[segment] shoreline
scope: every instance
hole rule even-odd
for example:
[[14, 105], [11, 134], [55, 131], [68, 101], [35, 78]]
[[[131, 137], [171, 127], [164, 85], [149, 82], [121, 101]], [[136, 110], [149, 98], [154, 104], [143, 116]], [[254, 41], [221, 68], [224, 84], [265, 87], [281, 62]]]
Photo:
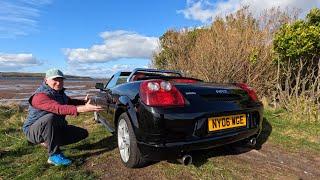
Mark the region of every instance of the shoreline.
[[[0, 105], [9, 105], [14, 104], [18, 105], [27, 106], [28, 102], [27, 101], [36, 89], [42, 84], [43, 78], [31, 78], [27, 77], [21, 78], [14, 77], [6, 78], [0, 77]], [[99, 91], [95, 87], [95, 83], [100, 81], [95, 79], [88, 80], [88, 79], [83, 80], [79, 79], [66, 79], [64, 83], [64, 87], [66, 88], [66, 93], [69, 97], [77, 99], [81, 99], [85, 98], [86, 94], [92, 95]]]

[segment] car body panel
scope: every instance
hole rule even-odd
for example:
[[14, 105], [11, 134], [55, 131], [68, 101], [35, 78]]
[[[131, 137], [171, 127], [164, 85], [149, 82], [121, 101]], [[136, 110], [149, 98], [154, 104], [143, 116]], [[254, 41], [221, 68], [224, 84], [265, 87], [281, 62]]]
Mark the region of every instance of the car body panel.
[[[258, 136], [262, 128], [262, 121], [263, 107], [261, 102], [252, 101], [246, 92], [233, 84], [221, 84], [200, 82], [192, 83], [173, 83], [178, 90], [182, 93], [185, 99], [186, 105], [182, 107], [151, 107], [145, 104], [140, 98], [139, 92], [140, 84], [145, 80], [130, 81], [136, 71], [131, 72], [121, 72], [114, 75], [106, 85], [106, 88], [100, 90], [94, 98], [95, 105], [101, 105], [106, 109], [102, 112], [99, 111], [100, 121], [107, 121], [110, 126], [115, 129], [119, 115], [123, 112], [127, 112], [133, 127], [139, 148], [145, 158], [156, 160], [166, 159], [170, 158], [166, 152], [170, 153], [173, 157], [187, 151], [210, 148], [230, 143], [254, 136]], [[208, 131], [208, 118], [238, 114], [246, 114], [247, 126], [211, 132]], [[119, 78], [122, 74], [128, 77], [126, 81], [108, 88], [109, 83], [115, 78]], [[170, 80], [171, 76], [162, 79]]]

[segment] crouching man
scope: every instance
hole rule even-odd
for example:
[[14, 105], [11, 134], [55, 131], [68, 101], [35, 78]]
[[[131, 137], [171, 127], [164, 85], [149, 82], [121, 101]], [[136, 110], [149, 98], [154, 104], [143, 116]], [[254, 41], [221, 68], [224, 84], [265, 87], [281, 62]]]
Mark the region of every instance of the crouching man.
[[49, 155], [48, 163], [58, 166], [62, 165], [66, 166], [71, 164], [71, 160], [64, 156], [60, 149], [60, 146], [74, 143], [86, 138], [88, 135], [88, 131], [82, 128], [67, 124], [65, 117], [67, 115], [77, 116], [80, 112], [90, 112], [103, 110], [101, 106], [90, 105], [90, 99], [87, 103], [87, 98], [83, 100], [72, 99], [67, 96], [64, 91], [64, 75], [59, 69], [51, 69], [46, 72], [45, 80], [29, 99], [29, 110], [28, 116], [23, 126], [23, 131], [25, 134], [28, 141], [35, 144], [40, 144], [47, 147]]

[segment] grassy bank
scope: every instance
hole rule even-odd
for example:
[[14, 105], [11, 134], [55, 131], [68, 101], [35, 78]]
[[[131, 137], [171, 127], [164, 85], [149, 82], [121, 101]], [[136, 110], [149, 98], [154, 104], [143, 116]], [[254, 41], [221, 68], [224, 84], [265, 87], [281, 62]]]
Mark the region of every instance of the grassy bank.
[[[123, 168], [119, 160], [115, 142], [112, 136], [101, 125], [97, 124], [93, 121], [91, 113], [81, 115], [77, 118], [68, 118], [69, 123], [77, 125], [88, 129], [89, 133], [89, 137], [81, 142], [67, 146], [64, 153], [75, 162], [69, 167], [55, 167], [47, 164], [47, 153], [45, 149], [38, 145], [32, 145], [28, 144], [22, 133], [21, 128], [23, 122], [26, 116], [26, 111], [17, 107], [12, 107], [0, 107], [0, 179], [32, 179], [39, 178], [52, 179], [61, 178], [84, 179], [94, 179], [109, 174], [108, 177], [120, 179], [139, 175], [140, 172], [143, 176], [160, 176], [160, 179], [173, 179], [187, 177], [198, 179], [227, 178], [250, 178], [255, 177], [256, 173], [251, 170], [256, 164], [253, 165], [234, 155], [241, 154], [241, 152], [235, 152], [227, 147], [217, 148], [213, 150], [195, 152], [193, 165], [189, 166], [183, 166], [174, 161], [169, 163], [164, 161], [153, 164], [145, 168], [135, 170]], [[277, 146], [281, 149], [292, 152], [299, 151], [311, 153], [317, 153], [320, 149], [319, 136], [320, 128], [319, 124], [297, 124], [280, 118], [283, 111], [271, 110], [265, 110], [265, 128], [262, 135], [262, 139]], [[259, 173], [268, 173], [268, 171], [262, 171]], [[271, 173], [269, 177], [274, 177], [275, 175]]]
[[272, 128], [272, 132], [270, 138], [270, 142], [276, 143], [285, 147], [289, 150], [299, 150], [303, 149], [312, 151], [316, 152], [320, 152], [320, 121], [314, 122], [302, 121], [294, 121], [290, 119], [286, 119], [287, 115], [286, 116], [286, 111], [279, 109], [266, 109], [264, 115], [265, 119], [270, 122]]

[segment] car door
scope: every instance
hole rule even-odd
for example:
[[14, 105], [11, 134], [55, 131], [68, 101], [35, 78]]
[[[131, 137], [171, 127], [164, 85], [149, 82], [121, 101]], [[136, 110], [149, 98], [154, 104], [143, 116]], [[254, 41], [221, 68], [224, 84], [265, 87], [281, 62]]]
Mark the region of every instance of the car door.
[[114, 129], [114, 125], [112, 116], [109, 115], [112, 114], [108, 111], [110, 111], [110, 106], [114, 106], [111, 104], [113, 103], [112, 98], [112, 87], [114, 87], [116, 85], [118, 77], [119, 77], [119, 73], [118, 73], [114, 75], [110, 78], [104, 89], [99, 91], [95, 100], [97, 105], [103, 106], [104, 110], [99, 112], [99, 118], [102, 123]]
[[119, 72], [121, 73], [117, 74], [116, 81], [117, 82], [113, 83], [107, 85], [108, 93], [109, 103], [108, 110], [108, 114], [106, 115], [106, 119], [108, 120], [110, 119], [113, 124], [113, 120], [116, 110], [117, 106], [116, 102], [117, 103], [119, 96], [120, 95], [118, 91], [116, 91], [118, 85], [120, 85], [127, 82], [127, 79], [130, 74], [130, 72]]

